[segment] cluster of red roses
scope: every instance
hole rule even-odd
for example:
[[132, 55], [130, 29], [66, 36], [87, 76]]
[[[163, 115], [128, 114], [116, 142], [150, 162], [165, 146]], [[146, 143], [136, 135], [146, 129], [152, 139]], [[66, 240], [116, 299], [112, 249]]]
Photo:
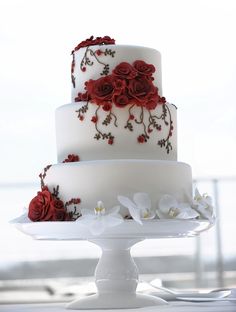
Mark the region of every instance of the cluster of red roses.
[[81, 48], [94, 45], [98, 45], [111, 44], [115, 44], [115, 40], [110, 38], [109, 36], [99, 37], [94, 38], [94, 36], [91, 36], [91, 37], [83, 41], [77, 45], [74, 49], [75, 52]]
[[132, 65], [126, 62], [122, 62], [114, 68], [111, 74], [96, 80], [90, 80], [85, 83], [85, 93], [79, 93], [75, 100], [76, 102], [81, 101], [90, 101], [102, 106], [105, 111], [111, 110], [113, 102], [118, 107], [124, 107], [128, 104], [135, 104], [146, 108], [149, 110], [155, 109], [158, 104], [163, 104], [166, 102], [164, 97], [160, 97], [158, 93], [158, 88], [153, 83], [154, 79], [152, 75], [155, 71], [154, 65], [145, 62], [141, 60], [136, 60]]
[[78, 155], [73, 154], [69, 154], [66, 159], [63, 160], [63, 163], [73, 162], [77, 162], [81, 160], [80, 159]]
[[42, 189], [43, 190], [38, 192], [36, 196], [32, 199], [29, 205], [29, 207], [28, 216], [31, 221], [70, 221], [71, 219], [70, 215], [67, 212], [64, 205], [63, 201], [62, 201], [49, 191], [47, 187], [46, 186]]

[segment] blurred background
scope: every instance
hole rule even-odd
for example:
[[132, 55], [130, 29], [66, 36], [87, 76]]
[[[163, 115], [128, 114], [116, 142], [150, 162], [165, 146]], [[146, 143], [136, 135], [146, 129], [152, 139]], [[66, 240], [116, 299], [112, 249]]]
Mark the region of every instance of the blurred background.
[[56, 162], [54, 111], [57, 107], [70, 102], [70, 78], [71, 50], [81, 41], [91, 36], [101, 36], [108, 35], [116, 39], [117, 44], [141, 45], [157, 49], [162, 53], [163, 95], [178, 107], [178, 160], [186, 162], [192, 166], [194, 181], [201, 193], [207, 192], [212, 196], [217, 210], [217, 222], [215, 227], [197, 238], [152, 240], [142, 242], [133, 247], [132, 252], [143, 279], [149, 281], [155, 279], [165, 286], [183, 288], [211, 288], [236, 285], [236, 204], [234, 196], [236, 189], [236, 45], [235, 37], [236, 21], [236, 2], [232, 0], [146, 0], [111, 1], [41, 0], [0, 0], [0, 103], [1, 107], [0, 122], [1, 153], [0, 170], [0, 302], [7, 302], [60, 300], [55, 295], [60, 289], [63, 300], [82, 290], [94, 292], [93, 275], [100, 252], [99, 248], [88, 242], [35, 241], [18, 231], [7, 222], [19, 215], [39, 189], [38, 175], [45, 166]]

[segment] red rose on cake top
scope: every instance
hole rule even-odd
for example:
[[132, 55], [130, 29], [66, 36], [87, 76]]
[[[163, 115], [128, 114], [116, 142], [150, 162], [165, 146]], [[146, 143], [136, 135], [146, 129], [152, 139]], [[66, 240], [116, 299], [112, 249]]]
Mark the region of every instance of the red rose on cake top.
[[98, 37], [94, 38], [94, 36], [91, 36], [91, 37], [83, 41], [76, 46], [72, 52], [73, 53], [81, 48], [94, 45], [102, 45], [115, 44], [115, 40], [109, 37], [110, 36]]
[[158, 104], [165, 104], [165, 99], [160, 97], [158, 93], [158, 88], [153, 83], [153, 79], [152, 75], [155, 71], [155, 67], [151, 64], [146, 63], [142, 60], [137, 60], [132, 64], [123, 61], [114, 68], [111, 74], [94, 80], [91, 79], [85, 82], [85, 93], [79, 93], [75, 100], [76, 102], [83, 101], [90, 101], [95, 104], [103, 106], [104, 111], [110, 111], [112, 107], [112, 102], [116, 106], [122, 108], [129, 104], [145, 107], [146, 109], [151, 110], [155, 109]]
[[148, 64], [145, 62], [141, 60], [138, 60], [133, 63], [133, 66], [140, 75], [151, 76], [153, 76], [151, 75], [155, 72], [155, 68], [154, 65], [150, 64]]
[[115, 67], [115, 68], [112, 72], [113, 75], [119, 77], [119, 78], [128, 79], [128, 80], [131, 79], [135, 78], [137, 75], [137, 70], [130, 64], [126, 62], [123, 62], [121, 63]]
[[89, 80], [89, 81], [85, 83], [86, 89], [88, 93], [91, 98], [91, 101], [99, 105], [101, 104], [105, 104], [105, 102], [110, 101], [112, 100], [112, 96], [114, 88], [114, 81], [113, 76], [109, 75], [98, 79], [96, 80]]

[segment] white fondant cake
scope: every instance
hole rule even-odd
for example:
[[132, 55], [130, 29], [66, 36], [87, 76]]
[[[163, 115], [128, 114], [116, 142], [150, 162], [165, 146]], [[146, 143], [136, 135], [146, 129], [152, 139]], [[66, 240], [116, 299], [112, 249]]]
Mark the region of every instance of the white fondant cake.
[[[72, 76], [72, 103], [61, 106], [56, 111], [56, 132], [58, 161], [62, 162], [69, 154], [77, 154], [81, 158], [79, 163], [53, 165], [48, 172], [45, 181], [51, 191], [56, 185], [60, 185], [60, 198], [65, 201], [71, 198], [81, 197], [81, 208], [94, 209], [98, 200], [102, 200], [107, 208], [112, 207], [117, 204], [117, 196], [121, 194], [131, 197], [135, 192], [145, 192], [150, 195], [153, 207], [156, 207], [162, 195], [171, 194], [183, 202], [192, 197], [192, 182], [191, 169], [188, 165], [177, 162], [177, 121], [176, 107], [171, 104], [159, 105], [153, 110], [144, 109], [140, 106], [134, 105], [131, 111], [132, 102], [124, 107], [112, 106], [112, 122], [107, 125], [104, 121], [111, 111], [104, 111], [95, 103], [90, 103], [86, 108], [86, 112], [80, 121], [79, 110], [86, 105], [86, 101], [75, 102], [78, 94], [85, 91], [86, 81], [99, 79], [106, 64], [109, 69], [108, 75], [122, 62], [133, 63], [137, 60], [141, 60], [148, 64], [152, 64], [155, 68], [153, 83], [158, 89], [159, 96], [162, 88], [161, 81], [161, 56], [159, 52], [153, 49], [142, 47], [122, 45], [92, 45], [73, 51]], [[160, 131], [152, 127], [148, 140], [142, 144], [137, 139], [144, 128], [148, 128], [150, 121], [150, 115], [158, 123]], [[114, 139], [113, 144], [107, 144], [106, 140], [96, 140], [95, 136], [98, 131], [102, 133], [111, 132]], [[168, 138], [171, 126], [173, 128], [170, 139], [171, 143], [171, 150], [167, 151], [165, 147], [158, 145], [158, 140]], [[99, 107], [96, 118], [102, 122], [96, 128], [91, 121]], [[126, 126], [128, 121], [133, 121], [131, 132]], [[133, 120], [128, 119], [132, 113]]]
[[[134, 122], [132, 132], [125, 128], [129, 114], [129, 106], [122, 108], [113, 107], [113, 114], [117, 117], [117, 127], [113, 124], [106, 126], [101, 123], [98, 127], [102, 133], [111, 132], [114, 137], [114, 143], [111, 145], [104, 140], [98, 141], [94, 138], [97, 132], [91, 121], [92, 117], [95, 115], [96, 105], [90, 105], [86, 113], [82, 122], [78, 119], [76, 111], [83, 106], [85, 102], [80, 103], [72, 103], [59, 107], [56, 111], [56, 128], [57, 148], [58, 162], [62, 162], [66, 158], [68, 154], [75, 154], [79, 155], [81, 161], [93, 160], [118, 159], [147, 159], [170, 160], [177, 160], [177, 134], [176, 107], [171, 104], [165, 104], [170, 112], [174, 130], [171, 137], [172, 150], [168, 153], [165, 148], [159, 146], [157, 141], [161, 138], [168, 138], [169, 126], [166, 126], [164, 120], [157, 121], [163, 129], [155, 134], [151, 133], [150, 138], [143, 144], [138, 143], [137, 138], [143, 130], [143, 126]], [[158, 106], [155, 110], [156, 116], [161, 116], [163, 112], [163, 106]], [[140, 111], [140, 107], [134, 107], [132, 114], [139, 117]], [[98, 119], [105, 120], [107, 114], [101, 110]], [[149, 116], [148, 112], [144, 112], [144, 120], [147, 125]], [[168, 115], [167, 119], [170, 123], [170, 118]]]
[[51, 191], [55, 185], [60, 185], [60, 197], [65, 200], [81, 196], [81, 202], [80, 207], [94, 209], [98, 200], [102, 200], [106, 208], [117, 206], [117, 195], [123, 195], [132, 198], [134, 193], [143, 192], [149, 194], [152, 203], [152, 207], [156, 207], [162, 196], [168, 193], [174, 197], [180, 202], [187, 202], [192, 196], [192, 182], [191, 169], [189, 165], [180, 162], [153, 160], [127, 160], [110, 160], [88, 161], [76, 163], [59, 164], [51, 167], [47, 175], [46, 182]]
[[[192, 175], [190, 166], [177, 161], [177, 121], [176, 108], [173, 104], [167, 103], [162, 95], [161, 74], [161, 57], [159, 52], [149, 48], [114, 44], [114, 40], [106, 36], [102, 38], [90, 38], [78, 45], [72, 52], [73, 57], [71, 70], [72, 86], [72, 103], [59, 107], [56, 111], [56, 132], [58, 164], [46, 167], [40, 176], [42, 190], [31, 202], [29, 206], [29, 218], [33, 221], [54, 221], [75, 220], [89, 224], [96, 218], [109, 217], [102, 224], [113, 226], [120, 224], [121, 219], [130, 218], [140, 223], [145, 219], [156, 218], [178, 218], [187, 219], [203, 217], [208, 218], [212, 211], [209, 197], [201, 196], [198, 192], [194, 201], [192, 198]], [[107, 215], [103, 204], [108, 209]], [[96, 224], [95, 232], [99, 232]], [[91, 216], [95, 211], [95, 216]]]

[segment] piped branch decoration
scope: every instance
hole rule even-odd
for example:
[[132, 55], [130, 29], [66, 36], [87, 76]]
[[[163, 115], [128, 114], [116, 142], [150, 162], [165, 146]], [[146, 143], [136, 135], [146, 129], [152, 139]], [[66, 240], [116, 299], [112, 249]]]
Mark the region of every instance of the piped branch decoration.
[[46, 176], [47, 172], [51, 167], [53, 165], [47, 165], [43, 170], [43, 172], [39, 174], [39, 176], [41, 184], [41, 188], [42, 190], [45, 186], [44, 180]]
[[[170, 141], [170, 137], [172, 136], [173, 130], [174, 129], [170, 111], [168, 106], [166, 105], [164, 106], [163, 107], [163, 114], [161, 115], [161, 119], [163, 120], [165, 124], [168, 128], [168, 132], [167, 137], [158, 141], [158, 145], [161, 147], [165, 147], [168, 154], [172, 149], [172, 145]], [[169, 120], [166, 119], [168, 118]]]
[[[137, 60], [132, 64], [124, 62], [117, 65], [113, 70], [111, 74], [100, 78], [96, 80], [90, 80], [85, 83], [85, 93], [79, 93], [74, 102], [84, 101], [87, 103], [76, 111], [80, 120], [83, 121], [90, 103], [97, 105], [95, 115], [90, 119], [95, 125], [96, 133], [94, 138], [98, 140], [101, 139], [106, 140], [111, 146], [114, 142], [114, 136], [110, 131], [105, 132], [101, 131], [99, 125], [108, 126], [113, 122], [114, 127], [118, 127], [118, 119], [114, 111], [114, 107], [122, 109], [128, 108], [128, 115], [124, 128], [133, 131], [134, 126], [138, 126], [142, 129], [137, 138], [137, 143], [143, 143], [147, 142], [153, 133], [158, 133], [157, 138], [157, 145], [165, 147], [168, 154], [172, 148], [170, 138], [173, 132], [173, 123], [170, 110], [166, 102], [165, 98], [160, 96], [158, 92], [158, 88], [152, 83], [154, 79], [153, 74], [156, 70], [154, 66], [141, 60]], [[167, 127], [167, 135], [160, 139], [160, 134], [163, 127]], [[156, 109], [158, 106], [162, 107], [161, 113]], [[104, 119], [104, 114], [98, 114], [105, 111], [107, 114]]]
[[[105, 49], [105, 51], [98, 49], [95, 51], [94, 51], [89, 47], [87, 47], [84, 55], [81, 61], [80, 66], [80, 70], [85, 73], [87, 66], [93, 66], [95, 61], [96, 62], [100, 64], [101, 66], [102, 64], [102, 70], [100, 74], [101, 76], [105, 76], [109, 74], [109, 69], [110, 71], [109, 64], [104, 62], [100, 60], [100, 56], [104, 55], [105, 56], [110, 55], [108, 56], [114, 57], [115, 53], [115, 51], [113, 51], [110, 49]], [[93, 62], [92, 60], [93, 58]]]
[[[77, 204], [78, 206], [81, 202], [81, 199], [79, 198], [73, 198], [69, 201], [64, 204], [65, 208], [69, 215], [70, 219], [70, 220], [74, 221], [78, 219], [78, 218], [82, 216], [81, 212], [79, 211], [77, 211]], [[71, 210], [71, 206], [73, 206], [73, 210]]]
[[98, 45], [102, 47], [102, 46], [115, 44], [115, 40], [110, 38], [109, 36], [99, 37], [94, 38], [92, 35], [91, 37], [83, 41], [77, 45], [71, 53], [72, 55], [71, 74], [71, 78], [72, 84], [75, 89], [76, 85], [76, 78], [74, 74], [75, 66], [75, 52], [82, 48], [86, 48], [85, 52], [80, 64], [80, 70], [85, 73], [87, 66], [91, 66], [96, 62], [102, 65], [102, 70], [100, 74], [101, 76], [105, 76], [109, 74], [109, 64], [101, 60], [101, 56], [109, 56], [113, 58], [115, 56], [115, 52], [111, 49], [106, 48], [105, 50], [101, 49], [98, 49], [94, 51], [91, 47], [91, 46]]

